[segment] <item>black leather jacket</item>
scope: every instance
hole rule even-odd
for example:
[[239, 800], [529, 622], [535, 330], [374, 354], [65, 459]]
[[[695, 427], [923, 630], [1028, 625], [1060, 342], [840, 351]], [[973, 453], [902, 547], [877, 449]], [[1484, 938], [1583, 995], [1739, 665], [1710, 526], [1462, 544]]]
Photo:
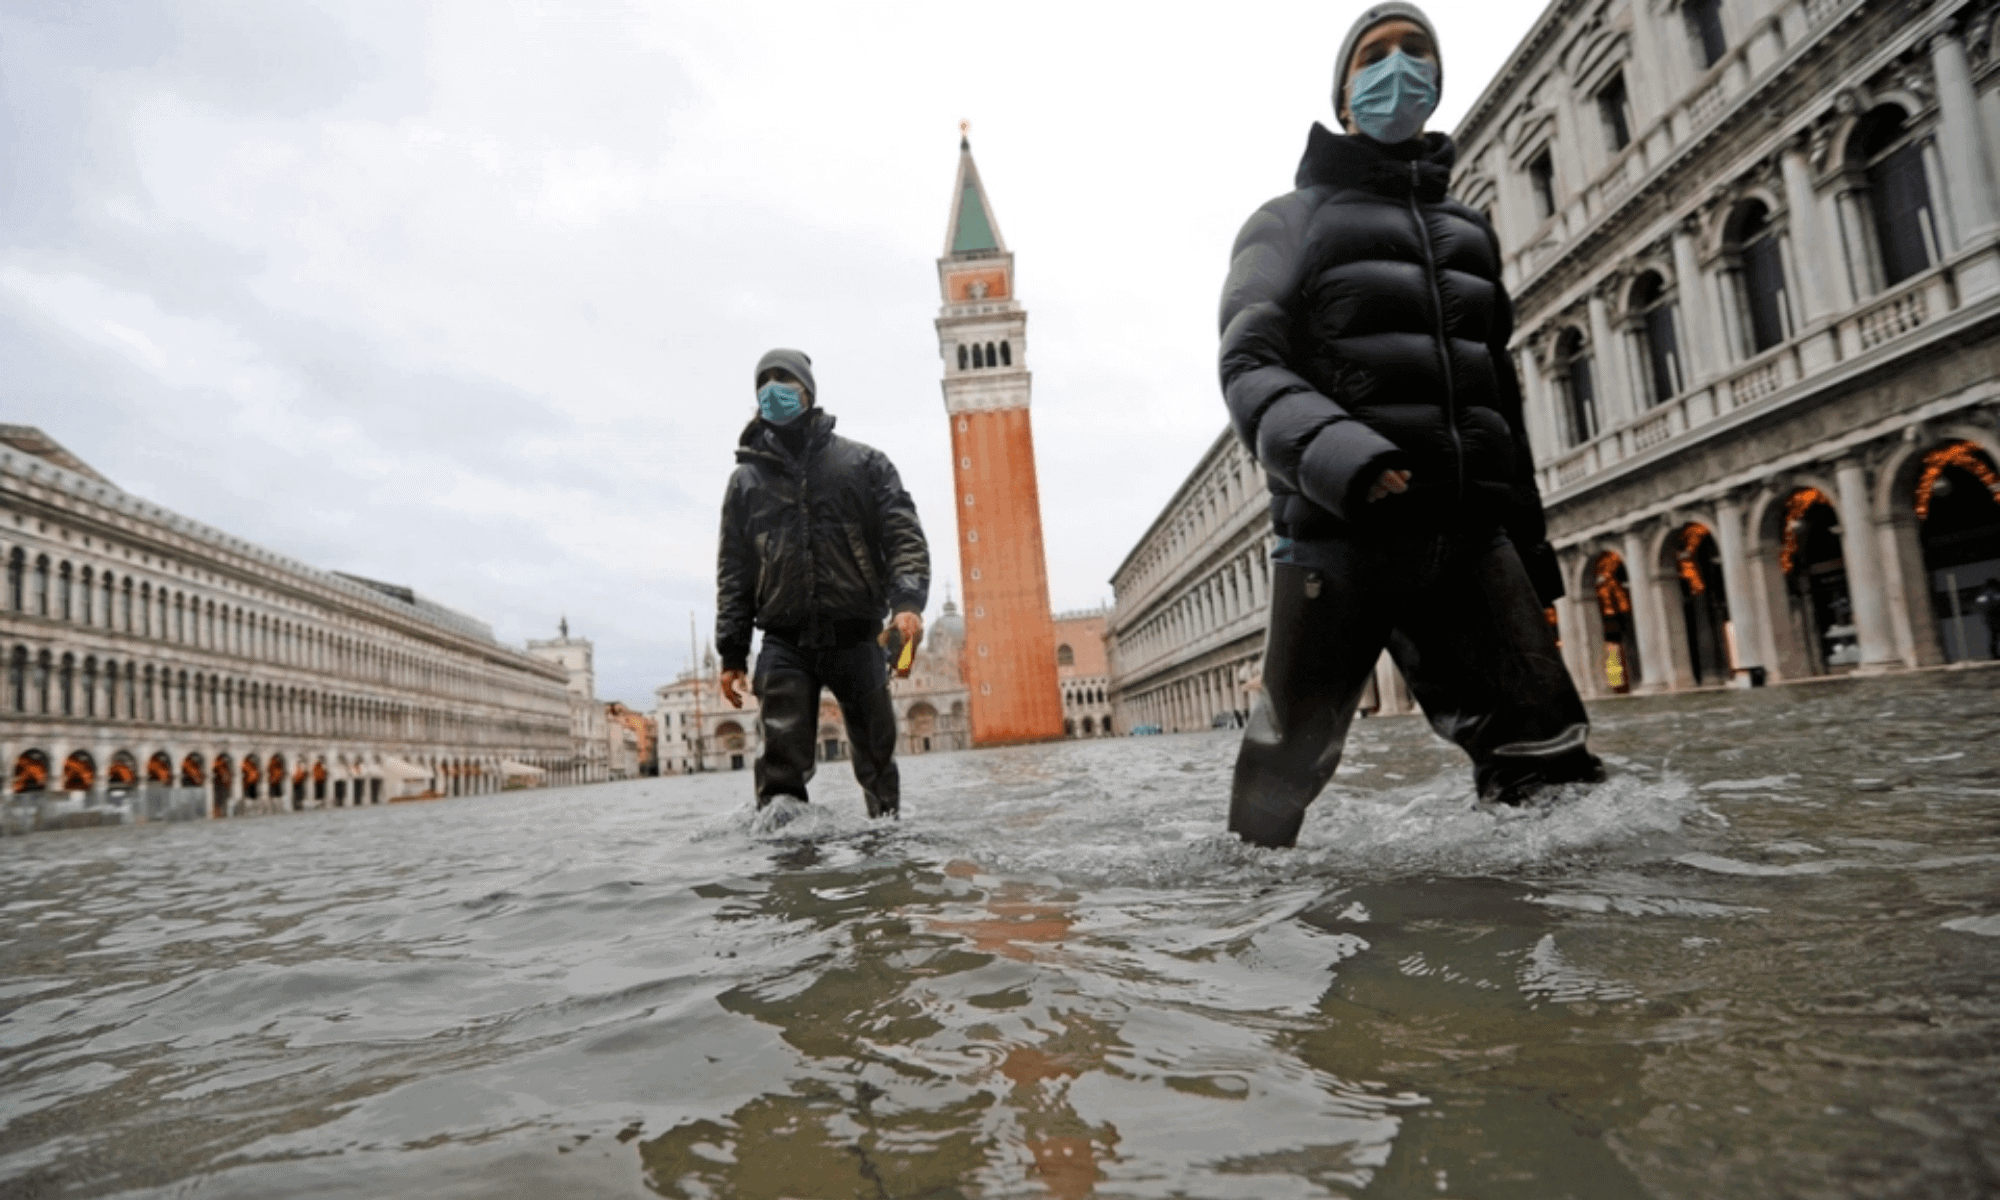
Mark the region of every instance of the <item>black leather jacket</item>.
[[[1514, 315], [1501, 279], [1498, 242], [1484, 217], [1445, 194], [1456, 149], [1438, 132], [1392, 147], [1314, 125], [1294, 191], [1264, 204], [1237, 238], [1221, 307], [1220, 377], [1235, 429], [1266, 471], [1278, 533], [1300, 539], [1350, 534], [1385, 536], [1496, 524], [1507, 529], [1545, 602], [1561, 594], [1527, 442], [1520, 385], [1507, 350]], [[1387, 468], [1413, 471], [1409, 493], [1368, 504], [1365, 492]]]
[[875, 449], [834, 435], [834, 417], [816, 408], [803, 415], [797, 454], [768, 422], [754, 418], [740, 438], [736, 466], [725, 493], [719, 542], [716, 646], [724, 669], [746, 669], [753, 627], [780, 631], [809, 645], [831, 645], [836, 626], [865, 625], [872, 636], [889, 611], [922, 612], [927, 602], [930, 570], [928, 548], [914, 505], [888, 458]]

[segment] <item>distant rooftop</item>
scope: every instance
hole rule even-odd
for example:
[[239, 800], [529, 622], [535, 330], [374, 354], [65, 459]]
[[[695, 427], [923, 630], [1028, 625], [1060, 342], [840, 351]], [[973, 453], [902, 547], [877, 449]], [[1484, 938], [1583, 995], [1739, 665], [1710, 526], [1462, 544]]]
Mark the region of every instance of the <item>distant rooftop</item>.
[[111, 481], [92, 468], [38, 428], [20, 425], [0, 424], [0, 442], [82, 475], [96, 482], [109, 485]]
[[124, 492], [121, 488], [36, 427], [0, 423], [0, 465], [9, 474], [19, 473], [32, 479], [40, 468], [37, 463], [24, 463], [16, 455], [25, 455], [58, 469], [42, 481], [49, 486], [159, 524], [220, 549], [245, 555], [278, 569], [295, 572], [340, 589], [392, 600], [432, 625], [488, 643], [496, 643], [490, 624], [417, 595], [410, 587], [317, 568], [273, 552]]

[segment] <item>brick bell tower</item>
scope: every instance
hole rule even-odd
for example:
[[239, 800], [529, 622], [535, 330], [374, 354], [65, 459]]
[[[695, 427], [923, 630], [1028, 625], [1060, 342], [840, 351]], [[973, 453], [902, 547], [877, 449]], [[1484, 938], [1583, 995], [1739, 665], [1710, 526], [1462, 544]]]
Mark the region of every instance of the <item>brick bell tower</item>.
[[965, 618], [964, 675], [970, 695], [971, 739], [975, 747], [1057, 739], [1064, 736], [1030, 415], [1030, 375], [1026, 366], [1025, 311], [1015, 299], [1013, 258], [999, 232], [961, 125], [961, 152], [939, 276], [943, 302], [936, 323], [944, 365], [943, 396], [950, 423]]

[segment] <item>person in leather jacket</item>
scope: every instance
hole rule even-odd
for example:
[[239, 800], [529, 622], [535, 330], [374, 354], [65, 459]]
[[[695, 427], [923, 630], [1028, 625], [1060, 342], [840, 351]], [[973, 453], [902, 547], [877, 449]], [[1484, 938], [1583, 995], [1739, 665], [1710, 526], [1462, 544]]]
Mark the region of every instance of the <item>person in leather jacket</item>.
[[[821, 688], [831, 689], [841, 708], [859, 782], [871, 817], [899, 815], [900, 785], [894, 754], [897, 733], [883, 645], [885, 615], [890, 614], [895, 637], [913, 647], [921, 641], [930, 574], [928, 547], [914, 505], [887, 457], [871, 447], [834, 435], [834, 418], [815, 404], [816, 386], [809, 357], [798, 350], [773, 349], [758, 362], [755, 378], [760, 414], [743, 430], [723, 504], [718, 557], [717, 649], [722, 661], [721, 688], [725, 700], [740, 709], [746, 688], [758, 699], [763, 738], [752, 775], [759, 809], [781, 794], [807, 800], [807, 785], [815, 771]], [[764, 633], [754, 674], [748, 668], [753, 626]]]
[[1443, 75], [1435, 30], [1417, 5], [1393, 1], [1368, 8], [1349, 32], [1337, 61], [1333, 104], [1346, 135], [1313, 125], [1293, 191], [1260, 207], [1239, 233], [1221, 303], [1220, 379], [1235, 430], [1267, 474], [1276, 537], [1262, 687], [1235, 763], [1229, 828], [1258, 846], [1293, 845], [1306, 809], [1335, 773], [1348, 727], [1385, 646], [1436, 730], [1469, 753], [1482, 799], [1523, 804], [1547, 784], [1603, 778], [1586, 744], [1588, 720], [1543, 611], [1564, 589], [1545, 531], [1518, 383], [1507, 347], [1513, 325], [1496, 236], [1486, 218], [1446, 194], [1456, 149], [1447, 135], [1421, 130], [1436, 104]]

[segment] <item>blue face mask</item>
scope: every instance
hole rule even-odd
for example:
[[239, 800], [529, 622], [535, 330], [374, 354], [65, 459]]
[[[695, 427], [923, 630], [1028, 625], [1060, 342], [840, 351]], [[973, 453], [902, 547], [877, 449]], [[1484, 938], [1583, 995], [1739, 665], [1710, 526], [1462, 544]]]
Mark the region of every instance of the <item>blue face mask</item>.
[[759, 412], [763, 419], [775, 425], [786, 425], [805, 412], [802, 390], [796, 387], [772, 382], [764, 385], [757, 394]]
[[1399, 50], [1355, 73], [1348, 112], [1356, 128], [1369, 138], [1389, 145], [1402, 142], [1417, 134], [1438, 104], [1438, 64], [1411, 57]]

